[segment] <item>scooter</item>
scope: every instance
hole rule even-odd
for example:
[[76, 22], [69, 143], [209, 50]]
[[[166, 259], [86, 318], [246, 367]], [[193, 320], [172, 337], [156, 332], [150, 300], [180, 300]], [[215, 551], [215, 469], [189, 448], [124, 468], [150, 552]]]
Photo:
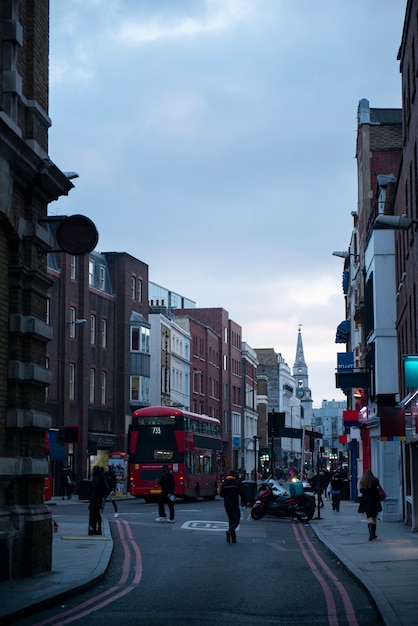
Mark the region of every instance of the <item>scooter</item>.
[[256, 499], [251, 511], [251, 517], [255, 520], [259, 520], [267, 514], [274, 517], [296, 519], [301, 522], [307, 522], [311, 520], [315, 511], [315, 496], [305, 491], [301, 482], [295, 489], [291, 489], [293, 493], [289, 494], [276, 480], [270, 479], [264, 484], [256, 495]]

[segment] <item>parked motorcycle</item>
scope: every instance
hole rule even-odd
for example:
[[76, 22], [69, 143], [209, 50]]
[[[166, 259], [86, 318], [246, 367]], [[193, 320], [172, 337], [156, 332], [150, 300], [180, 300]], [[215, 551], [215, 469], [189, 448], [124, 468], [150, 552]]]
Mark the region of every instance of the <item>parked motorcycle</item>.
[[256, 499], [251, 511], [251, 517], [255, 520], [260, 520], [265, 514], [276, 517], [296, 519], [301, 522], [307, 522], [311, 520], [315, 511], [315, 496], [306, 492], [302, 483], [290, 485], [291, 493], [288, 493], [275, 479], [270, 479], [264, 484], [256, 495]]

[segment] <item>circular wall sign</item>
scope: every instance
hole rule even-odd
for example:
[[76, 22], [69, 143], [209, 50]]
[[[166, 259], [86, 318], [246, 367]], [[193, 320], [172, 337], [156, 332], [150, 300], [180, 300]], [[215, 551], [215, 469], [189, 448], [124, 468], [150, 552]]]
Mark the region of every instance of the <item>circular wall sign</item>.
[[57, 228], [56, 235], [57, 242], [64, 252], [74, 255], [80, 255], [89, 253], [95, 248], [98, 242], [98, 232], [94, 223], [88, 217], [81, 215], [74, 215], [68, 217], [60, 222]]

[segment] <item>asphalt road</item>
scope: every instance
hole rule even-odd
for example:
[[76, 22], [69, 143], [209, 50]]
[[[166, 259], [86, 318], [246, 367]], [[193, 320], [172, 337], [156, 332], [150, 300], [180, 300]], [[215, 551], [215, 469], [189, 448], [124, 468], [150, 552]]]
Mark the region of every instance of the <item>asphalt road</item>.
[[[176, 523], [155, 523], [158, 514], [156, 505], [146, 505], [141, 499], [118, 502], [120, 517], [114, 520], [112, 506], [107, 505], [105, 515], [109, 517], [114, 541], [114, 550], [106, 578], [97, 586], [49, 610], [22, 621], [25, 625], [99, 624], [160, 626], [253, 625], [330, 625], [371, 626], [381, 622], [366, 593], [321, 545], [308, 525], [268, 517], [258, 521], [251, 520], [248, 509], [243, 512], [236, 545], [227, 544], [225, 539], [226, 519], [222, 500], [217, 498], [214, 502], [175, 503]], [[85, 516], [85, 506], [79, 505], [80, 515]], [[73, 608], [77, 609], [75, 613], [67, 614]], [[74, 505], [72, 514], [79, 510]]]

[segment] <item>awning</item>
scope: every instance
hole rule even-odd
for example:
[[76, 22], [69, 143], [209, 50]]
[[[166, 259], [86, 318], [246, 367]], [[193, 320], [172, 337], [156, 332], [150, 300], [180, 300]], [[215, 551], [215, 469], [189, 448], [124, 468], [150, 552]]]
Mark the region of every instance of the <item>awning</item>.
[[338, 325], [336, 335], [335, 343], [347, 343], [349, 338], [350, 328], [350, 320], [344, 320]]
[[356, 370], [356, 371], [340, 373], [337, 372], [335, 375], [336, 379], [336, 387], [342, 389], [350, 389], [359, 387], [366, 389], [370, 389], [370, 380], [371, 382], [370, 372], [367, 370], [361, 370], [363, 371]]
[[49, 443], [50, 449], [50, 457], [51, 461], [67, 461], [68, 453], [66, 448], [60, 444], [52, 442]]

